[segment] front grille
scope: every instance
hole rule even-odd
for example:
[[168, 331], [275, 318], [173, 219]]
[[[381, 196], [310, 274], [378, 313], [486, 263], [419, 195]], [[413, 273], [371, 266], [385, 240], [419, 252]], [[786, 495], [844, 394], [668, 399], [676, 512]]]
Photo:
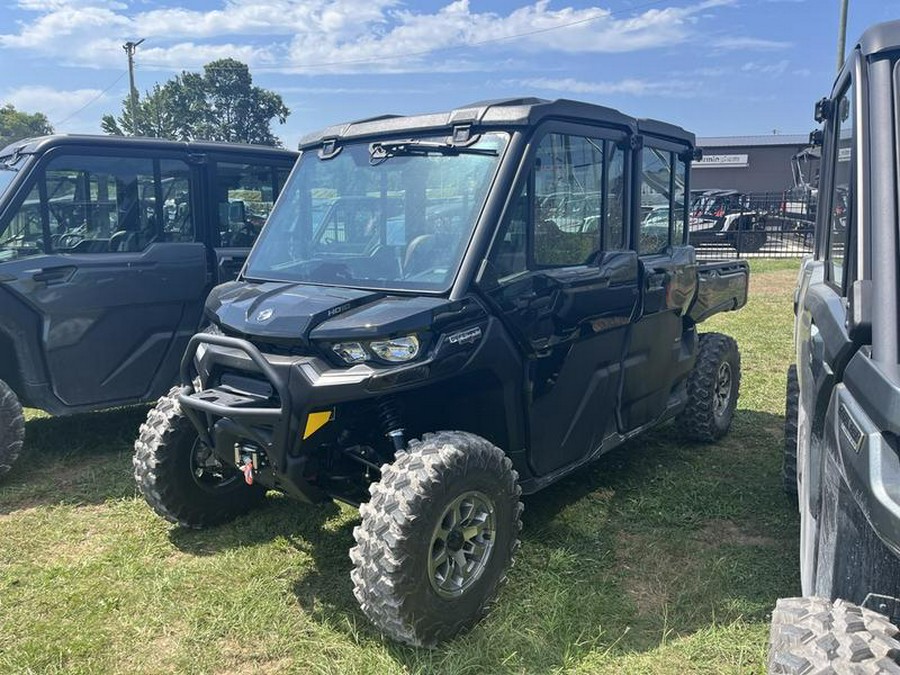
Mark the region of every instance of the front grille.
[[295, 339], [273, 340], [274, 339], [265, 340], [252, 335], [247, 335], [237, 331], [232, 330], [226, 327], [222, 327], [221, 333], [229, 337], [233, 337], [246, 340], [250, 342], [264, 354], [279, 356], [311, 356], [316, 353], [312, 348], [303, 338], [299, 337]]

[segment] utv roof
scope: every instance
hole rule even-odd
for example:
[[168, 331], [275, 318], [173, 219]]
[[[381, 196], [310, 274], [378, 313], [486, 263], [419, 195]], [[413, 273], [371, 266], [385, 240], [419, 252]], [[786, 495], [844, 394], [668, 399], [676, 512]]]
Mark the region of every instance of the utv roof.
[[154, 149], [160, 151], [176, 149], [192, 152], [235, 152], [276, 155], [297, 154], [294, 150], [258, 145], [206, 141], [186, 142], [152, 138], [100, 135], [56, 134], [19, 140], [8, 145], [0, 151], [0, 157], [17, 154], [35, 154], [43, 152], [52, 147], [67, 146], [88, 146], [96, 148], [107, 148]]
[[409, 116], [387, 115], [334, 125], [308, 135], [301, 139], [299, 146], [301, 150], [317, 147], [327, 141], [360, 140], [388, 135], [415, 134], [434, 132], [449, 132], [456, 127], [470, 126], [481, 130], [529, 127], [547, 119], [556, 119], [576, 122], [597, 123], [620, 128], [631, 133], [642, 133], [665, 137], [695, 146], [695, 135], [679, 127], [655, 120], [633, 118], [611, 108], [588, 103], [564, 99], [553, 100], [525, 97], [477, 102], [445, 112]]
[[900, 49], [900, 20], [895, 20], [874, 25], [865, 31], [859, 39], [858, 44], [862, 56], [868, 56], [895, 49]]

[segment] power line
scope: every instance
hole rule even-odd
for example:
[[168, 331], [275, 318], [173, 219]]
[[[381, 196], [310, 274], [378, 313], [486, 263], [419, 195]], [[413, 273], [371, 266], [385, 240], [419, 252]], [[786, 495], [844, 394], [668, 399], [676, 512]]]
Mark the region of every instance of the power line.
[[55, 127], [63, 124], [83, 111], [94, 103], [116, 85], [128, 72], [127, 70], [121, 72], [115, 80], [108, 86], [91, 99], [81, 107], [63, 119], [50, 124]]
[[[366, 63], [391, 61], [434, 53], [448, 52], [462, 50], [494, 43], [514, 40], [564, 29], [600, 20], [614, 17], [613, 11], [544, 28], [536, 29], [516, 34], [487, 39], [458, 45], [408, 52], [399, 54], [306, 64], [278, 66], [253, 66], [254, 71], [270, 71], [303, 70]], [[655, 0], [628, 8], [631, 12], [663, 4], [671, 0]], [[171, 68], [171, 64], [162, 64], [144, 63], [145, 67], [165, 69]], [[203, 66], [204, 69], [215, 70], [238, 70], [243, 68], [223, 67], [211, 67]], [[718, 4], [714, 1], [700, 4]]]

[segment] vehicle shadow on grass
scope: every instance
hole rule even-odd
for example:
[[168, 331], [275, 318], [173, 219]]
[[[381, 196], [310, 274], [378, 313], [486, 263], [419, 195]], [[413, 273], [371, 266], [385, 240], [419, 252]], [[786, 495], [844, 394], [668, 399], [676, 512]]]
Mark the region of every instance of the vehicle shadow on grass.
[[357, 518], [352, 511], [332, 504], [309, 506], [271, 495], [264, 508], [231, 524], [200, 533], [173, 528], [169, 537], [180, 550], [196, 555], [211, 555], [224, 550], [283, 540], [312, 560], [297, 568], [292, 590], [298, 604], [310, 618], [351, 643], [384, 648], [401, 667], [414, 672], [544, 672], [654, 649], [667, 642], [738, 621], [765, 623], [776, 598], [796, 592], [796, 516], [780, 489], [780, 416], [741, 409], [730, 435], [715, 444], [696, 444], [675, 440], [672, 427], [663, 427], [621, 447], [575, 475], [527, 499], [518, 560], [493, 612], [472, 632], [435, 650], [414, 649], [384, 641], [363, 616], [353, 596], [348, 552]]
[[414, 672], [546, 672], [592, 659], [604, 659], [654, 649], [667, 641], [738, 621], [764, 622], [777, 597], [796, 592], [796, 516], [780, 489], [780, 416], [741, 409], [731, 434], [714, 445], [675, 440], [672, 427], [663, 427], [621, 447], [575, 475], [527, 499], [518, 560], [493, 612], [469, 634], [432, 651], [410, 648], [384, 641], [362, 615], [352, 594], [347, 551], [353, 544], [354, 516], [335, 517], [333, 510], [282, 503], [271, 505], [261, 521], [232, 540], [232, 545], [252, 544], [259, 537], [283, 536], [314, 560], [299, 572], [292, 589], [300, 606], [313, 619], [354, 643], [383, 646], [397, 663]]
[[11, 470], [0, 478], [0, 514], [8, 514], [18, 510], [41, 506], [61, 504], [78, 505], [95, 504], [131, 496], [136, 492], [131, 470], [132, 445], [147, 414], [148, 406], [134, 406], [67, 417], [32, 417], [26, 424], [26, 438], [23, 452]]
[[[301, 574], [292, 585], [298, 603], [306, 613], [315, 620], [334, 625], [345, 625], [356, 622], [366, 623], [354, 598], [349, 574], [351, 567], [348, 551], [355, 543], [352, 534], [353, 527], [358, 523], [358, 517], [353, 510], [330, 502], [319, 504], [304, 504], [279, 495], [270, 494], [264, 506], [229, 524], [200, 531], [174, 527], [169, 534], [170, 541], [181, 551], [193, 555], [206, 556], [237, 548], [263, 545], [279, 539], [312, 560], [303, 566]], [[372, 639], [378, 636], [372, 628], [369, 632]]]

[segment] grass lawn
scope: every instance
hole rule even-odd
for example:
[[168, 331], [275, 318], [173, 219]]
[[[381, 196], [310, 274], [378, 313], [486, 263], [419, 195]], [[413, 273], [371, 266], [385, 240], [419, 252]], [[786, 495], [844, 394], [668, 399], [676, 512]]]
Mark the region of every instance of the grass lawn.
[[764, 673], [768, 616], [778, 596], [798, 594], [797, 515], [782, 493], [779, 473], [785, 371], [791, 357], [792, 291], [799, 261], [752, 261], [751, 300], [741, 312], [717, 316], [702, 328], [730, 333], [739, 341], [743, 362], [742, 392], [732, 432], [717, 445], [694, 445], [672, 440], [672, 430], [664, 427], [605, 456], [589, 470], [526, 499], [522, 548], [495, 610], [473, 632], [438, 650], [415, 650], [383, 641], [362, 616], [351, 593], [349, 550], [356, 510], [335, 505], [310, 507], [272, 496], [265, 508], [230, 525], [203, 532], [184, 532], [158, 519], [136, 494], [131, 473], [131, 446], [146, 407], [58, 419], [30, 415], [26, 454], [0, 484], [0, 673], [660, 673]]

